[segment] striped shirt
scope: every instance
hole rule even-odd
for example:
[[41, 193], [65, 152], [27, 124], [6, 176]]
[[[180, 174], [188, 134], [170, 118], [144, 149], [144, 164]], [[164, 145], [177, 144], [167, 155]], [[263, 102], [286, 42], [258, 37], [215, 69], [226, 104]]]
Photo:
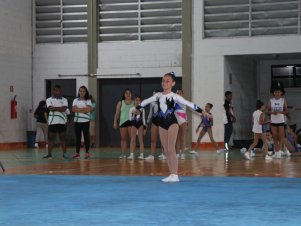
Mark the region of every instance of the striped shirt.
[[[48, 119], [48, 123], [49, 125], [60, 124], [66, 124], [67, 122], [67, 116], [66, 112], [54, 111], [50, 111], [49, 114]], [[52, 97], [51, 97], [46, 100], [46, 102], [47, 108], [52, 107], [68, 107], [68, 103], [67, 99], [63, 97], [58, 98]]]
[[[74, 121], [75, 122], [81, 123], [82, 122], [89, 122], [90, 120], [90, 112], [88, 113], [75, 112]], [[78, 108], [86, 108], [87, 106], [91, 106], [92, 108], [92, 104], [90, 99], [86, 100], [80, 100], [79, 98], [75, 98], [77, 99], [74, 99], [72, 106], [76, 106]]]

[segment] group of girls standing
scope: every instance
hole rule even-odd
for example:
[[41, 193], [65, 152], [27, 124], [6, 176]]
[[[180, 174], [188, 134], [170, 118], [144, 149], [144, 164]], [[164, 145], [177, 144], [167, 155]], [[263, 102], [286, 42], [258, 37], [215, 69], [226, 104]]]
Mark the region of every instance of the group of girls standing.
[[[285, 140], [285, 134], [286, 120], [288, 113], [288, 107], [287, 102], [284, 97], [285, 92], [282, 83], [277, 82], [271, 86], [271, 93], [273, 96], [270, 100], [267, 106], [267, 111], [266, 113], [270, 116], [270, 120], [265, 120], [265, 113], [266, 105], [262, 101], [258, 100], [257, 103], [257, 110], [253, 114], [253, 125], [254, 141], [248, 149], [244, 154], [245, 158], [249, 160], [252, 158], [251, 153], [252, 149], [256, 147], [260, 138], [263, 142], [263, 148], [265, 155], [265, 160], [272, 160], [272, 157], [277, 158], [281, 158], [283, 153], [288, 156], [290, 156], [289, 150], [283, 151], [284, 144], [283, 143]], [[271, 132], [271, 136], [273, 137], [275, 148], [276, 149], [269, 153], [268, 143], [265, 131], [263, 129], [265, 124], [270, 124], [271, 130], [268, 134]]]
[[[162, 180], [164, 182], [179, 182], [178, 171], [178, 159], [176, 153], [176, 146], [179, 129], [179, 117], [186, 117], [181, 110], [185, 106], [187, 106], [198, 113], [202, 113], [202, 109], [195, 104], [186, 100], [180, 95], [177, 94], [171, 91], [176, 84], [174, 72], [170, 72], [163, 76], [161, 85], [162, 87], [162, 92], [156, 92], [151, 97], [144, 100], [140, 103], [141, 99], [135, 99], [135, 103], [133, 103], [130, 90], [126, 90], [124, 93], [123, 100], [119, 101], [117, 104], [114, 120], [114, 128], [118, 129], [118, 119], [121, 136], [121, 148], [122, 156], [124, 158], [127, 144], [127, 136], [130, 135], [131, 141], [131, 153], [130, 157], [132, 159], [136, 136], [137, 129], [139, 137], [139, 129], [140, 128], [140, 135], [144, 132], [146, 128], [144, 117], [144, 108], [151, 103], [152, 105], [157, 104], [158, 110], [152, 117], [152, 126], [154, 130], [158, 127], [158, 131], [164, 154], [165, 155], [170, 173], [170, 175]], [[143, 142], [141, 140], [140, 147], [140, 158], [143, 158]], [[179, 150], [183, 148], [183, 141], [179, 140]], [[155, 142], [151, 148], [155, 149]], [[136, 125], [141, 126], [138, 129]]]

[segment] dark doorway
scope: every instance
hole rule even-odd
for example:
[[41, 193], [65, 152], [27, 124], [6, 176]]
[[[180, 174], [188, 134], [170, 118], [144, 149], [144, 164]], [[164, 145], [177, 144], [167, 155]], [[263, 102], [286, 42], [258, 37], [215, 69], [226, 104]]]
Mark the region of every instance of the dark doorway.
[[[122, 97], [123, 89], [130, 88], [133, 92], [133, 96], [138, 95], [142, 97], [142, 100], [151, 96], [154, 90], [161, 90], [161, 82], [162, 78], [128, 78], [124, 79], [103, 79], [99, 80], [98, 84], [99, 90], [99, 96], [98, 100], [100, 101], [99, 107], [100, 135], [100, 146], [105, 147], [120, 147], [120, 135], [119, 130], [113, 129], [113, 121], [117, 103]], [[150, 134], [146, 134], [144, 141], [146, 147], [150, 146]], [[181, 78], [177, 78], [175, 89], [180, 88], [182, 80]], [[146, 111], [146, 117], [147, 117], [149, 109], [147, 106]]]
[[74, 125], [73, 121], [73, 117], [74, 115], [71, 110], [73, 101], [77, 95], [76, 84], [76, 79], [51, 79], [47, 80], [46, 81], [46, 98], [50, 97], [52, 94], [51, 95], [52, 88], [56, 85], [60, 85], [61, 87], [62, 92], [62, 96], [66, 98], [68, 101], [69, 109], [71, 114], [68, 116], [67, 129], [67, 137], [66, 139], [67, 145], [75, 145]]

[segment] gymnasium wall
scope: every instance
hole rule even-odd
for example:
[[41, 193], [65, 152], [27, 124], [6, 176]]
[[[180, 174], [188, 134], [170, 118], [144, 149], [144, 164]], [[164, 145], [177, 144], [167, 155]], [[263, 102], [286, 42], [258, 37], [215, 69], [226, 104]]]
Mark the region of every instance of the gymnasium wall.
[[[45, 79], [77, 79], [77, 89], [82, 85], [88, 85], [88, 80], [86, 76], [79, 76], [82, 75], [87, 75], [88, 71], [87, 47], [87, 43], [69, 43], [67, 44], [36, 44], [34, 48], [34, 104], [36, 107], [40, 100], [45, 98], [45, 90], [46, 86]], [[62, 74], [62, 77], [57, 76]]]
[[[193, 90], [193, 99], [198, 102], [199, 100], [202, 104], [209, 100], [215, 105], [213, 112], [215, 119], [214, 133], [215, 135], [216, 141], [223, 141], [223, 125], [222, 121], [223, 111], [222, 105], [223, 101], [225, 69], [224, 56], [256, 54], [290, 53], [301, 52], [301, 35], [288, 35], [270, 36], [252, 37], [230, 38], [203, 38], [203, 12], [202, 1], [197, 0], [193, 0], [193, 12], [192, 16], [193, 24], [193, 52], [192, 57], [193, 63], [192, 67], [193, 73], [192, 92]], [[194, 131], [199, 121], [198, 117], [193, 117], [193, 121]], [[233, 103], [237, 102], [238, 95], [233, 97]], [[229, 86], [230, 90], [235, 91], [233, 86]], [[196, 140], [196, 135], [194, 135], [194, 140]], [[240, 138], [238, 134], [236, 138]]]
[[[28, 111], [32, 110], [32, 59], [31, 55], [32, 49], [32, 29], [31, 20], [32, 4], [31, 0], [0, 0], [0, 28], [1, 32], [0, 37], [0, 74], [1, 78], [0, 87], [2, 93], [0, 96], [0, 143], [14, 143], [25, 142], [26, 138], [26, 132], [29, 128], [28, 116], [32, 113]], [[10, 119], [10, 102], [15, 94], [17, 97], [17, 119]], [[9, 91], [12, 86], [13, 92]]]
[[141, 77], [160, 77], [167, 72], [174, 71], [176, 75], [181, 77], [182, 55], [182, 44], [180, 40], [168, 40], [164, 41], [151, 41], [119, 42], [99, 43], [98, 47], [99, 53], [98, 63], [99, 65], [98, 74], [103, 75], [102, 77], [125, 77], [127, 73], [128, 75], [139, 73]]
[[[98, 52], [99, 65], [98, 72], [101, 78], [136, 77], [133, 73], [140, 73], [142, 77], [160, 77], [165, 73], [171, 71], [175, 71], [178, 76], [181, 76], [181, 41], [152, 41], [140, 42], [126, 42], [104, 43], [99, 43]], [[84, 75], [88, 73], [87, 47], [87, 43], [77, 43], [75, 44], [36, 44], [34, 48], [34, 102], [36, 106], [40, 99], [45, 97], [45, 79], [56, 79], [60, 78], [69, 79], [73, 78], [77, 79], [77, 88], [88, 83], [87, 77], [75, 75]], [[64, 76], [59, 78], [59, 74]]]

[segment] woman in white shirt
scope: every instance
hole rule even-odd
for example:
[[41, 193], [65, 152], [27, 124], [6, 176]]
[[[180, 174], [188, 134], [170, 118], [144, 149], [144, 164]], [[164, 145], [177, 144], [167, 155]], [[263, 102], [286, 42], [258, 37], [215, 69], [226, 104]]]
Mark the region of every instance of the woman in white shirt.
[[90, 158], [89, 147], [90, 149], [90, 135], [89, 130], [90, 124], [89, 126], [90, 120], [90, 112], [93, 111], [92, 102], [91, 102], [89, 93], [86, 87], [82, 85], [79, 89], [78, 97], [73, 101], [72, 110], [75, 114], [74, 119], [75, 130], [76, 142], [76, 152], [73, 156], [73, 158], [79, 158], [80, 156], [81, 134], [83, 133], [84, 137], [85, 149], [86, 149], [85, 158], [86, 159]]

